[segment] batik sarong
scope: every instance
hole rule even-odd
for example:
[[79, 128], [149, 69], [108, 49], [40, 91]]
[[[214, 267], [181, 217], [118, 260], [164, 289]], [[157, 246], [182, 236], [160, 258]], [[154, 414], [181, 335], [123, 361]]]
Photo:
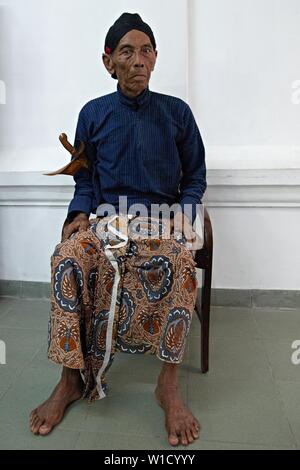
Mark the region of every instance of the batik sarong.
[[187, 247], [184, 235], [177, 237], [170, 230], [168, 222], [162, 219], [125, 215], [93, 218], [87, 230], [72, 234], [70, 238], [57, 245], [51, 259], [51, 303], [48, 342], [48, 358], [66, 367], [80, 370], [85, 386], [83, 397], [93, 400], [105, 397], [107, 390], [106, 374], [112, 363], [116, 351], [135, 354], [155, 354], [160, 360], [178, 365], [182, 361], [195, 305], [197, 288], [196, 265], [192, 253]]

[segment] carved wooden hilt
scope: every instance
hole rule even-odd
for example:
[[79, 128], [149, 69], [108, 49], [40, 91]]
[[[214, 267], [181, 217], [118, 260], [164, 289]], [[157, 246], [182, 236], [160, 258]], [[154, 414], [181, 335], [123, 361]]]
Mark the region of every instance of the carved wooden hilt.
[[53, 176], [59, 174], [63, 174], [70, 175], [74, 176], [81, 168], [85, 168], [89, 169], [89, 161], [85, 153], [85, 146], [84, 142], [80, 142], [80, 146], [78, 150], [74, 147], [68, 141], [67, 135], [63, 132], [59, 137], [60, 141], [66, 150], [72, 155], [72, 159], [68, 164], [56, 171], [43, 174], [49, 176]]

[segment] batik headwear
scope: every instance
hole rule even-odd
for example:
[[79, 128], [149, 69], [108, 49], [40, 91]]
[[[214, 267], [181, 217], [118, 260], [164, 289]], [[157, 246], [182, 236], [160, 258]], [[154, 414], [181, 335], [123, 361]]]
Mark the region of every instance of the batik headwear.
[[[106, 54], [110, 54], [114, 51], [122, 37], [130, 31], [134, 29], [138, 30], [145, 33], [149, 38], [155, 51], [156, 48], [156, 44], [154, 36], [150, 26], [143, 21], [139, 14], [123, 13], [110, 28], [107, 34], [105, 41], [104, 49]], [[117, 79], [115, 72], [112, 76], [112, 78]]]

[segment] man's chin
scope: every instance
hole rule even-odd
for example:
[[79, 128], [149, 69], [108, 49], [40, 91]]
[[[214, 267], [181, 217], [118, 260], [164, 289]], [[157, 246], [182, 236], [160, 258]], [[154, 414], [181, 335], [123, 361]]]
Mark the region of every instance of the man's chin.
[[144, 79], [136, 80], [135, 78], [132, 82], [132, 89], [134, 89], [136, 91], [140, 90], [141, 92], [148, 86], [149, 80], [146, 78]]

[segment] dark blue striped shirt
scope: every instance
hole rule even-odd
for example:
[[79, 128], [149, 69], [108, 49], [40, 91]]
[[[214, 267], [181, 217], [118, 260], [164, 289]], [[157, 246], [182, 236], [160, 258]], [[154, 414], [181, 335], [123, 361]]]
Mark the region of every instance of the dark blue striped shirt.
[[117, 91], [89, 101], [80, 111], [76, 131], [74, 146], [78, 148], [81, 140], [86, 143], [86, 151], [93, 164], [91, 170], [82, 169], [74, 176], [75, 184], [75, 193], [68, 209], [69, 218], [78, 211], [88, 213], [95, 213], [98, 206], [103, 203], [112, 204], [118, 213], [119, 195], [127, 196], [129, 208], [132, 204], [143, 203], [149, 208], [151, 203], [172, 205], [177, 202], [183, 207], [184, 204], [192, 204], [192, 223], [196, 214], [196, 203], [200, 204], [207, 186], [206, 179], [205, 150], [199, 130], [189, 105], [179, 98], [151, 91], [148, 86], [138, 97], [132, 98], [124, 95], [117, 83]]

